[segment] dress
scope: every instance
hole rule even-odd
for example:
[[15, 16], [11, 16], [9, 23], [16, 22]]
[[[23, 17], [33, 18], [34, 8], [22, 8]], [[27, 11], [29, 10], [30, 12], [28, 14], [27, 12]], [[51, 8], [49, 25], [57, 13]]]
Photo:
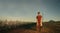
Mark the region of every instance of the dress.
[[37, 26], [39, 29], [42, 23], [41, 20], [42, 20], [42, 16], [40, 15], [38, 15], [36, 16], [37, 20]]

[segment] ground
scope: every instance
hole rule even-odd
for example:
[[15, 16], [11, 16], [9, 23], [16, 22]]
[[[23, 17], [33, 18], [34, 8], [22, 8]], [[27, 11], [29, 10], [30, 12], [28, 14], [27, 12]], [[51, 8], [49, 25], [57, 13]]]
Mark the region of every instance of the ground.
[[60, 32], [60, 24], [58, 23], [52, 23], [48, 22], [50, 23], [43, 23], [43, 26], [39, 32], [36, 30], [36, 26], [31, 28], [32, 29], [18, 29], [10, 31], [9, 33], [60, 33], [59, 30]]
[[[10, 29], [7, 33], [60, 33], [60, 22], [52, 22], [54, 23], [49, 22], [45, 22], [44, 24], [43, 22], [43, 26], [40, 31], [37, 31], [36, 27], [36, 23], [32, 23], [20, 26], [18, 28], [14, 28]], [[3, 30], [2, 32], [4, 33]]]

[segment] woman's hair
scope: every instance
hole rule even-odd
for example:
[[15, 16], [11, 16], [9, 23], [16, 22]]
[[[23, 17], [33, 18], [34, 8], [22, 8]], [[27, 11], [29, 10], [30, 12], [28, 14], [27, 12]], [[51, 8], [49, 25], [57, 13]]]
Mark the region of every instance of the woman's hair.
[[37, 13], [40, 14], [40, 12]]

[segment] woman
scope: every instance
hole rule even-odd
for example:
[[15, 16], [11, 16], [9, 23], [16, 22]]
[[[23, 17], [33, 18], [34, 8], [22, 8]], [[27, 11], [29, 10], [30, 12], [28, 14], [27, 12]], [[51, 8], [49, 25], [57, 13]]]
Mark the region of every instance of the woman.
[[38, 12], [36, 17], [37, 21], [37, 30], [40, 30], [42, 26], [42, 15], [41, 17], [40, 12]]

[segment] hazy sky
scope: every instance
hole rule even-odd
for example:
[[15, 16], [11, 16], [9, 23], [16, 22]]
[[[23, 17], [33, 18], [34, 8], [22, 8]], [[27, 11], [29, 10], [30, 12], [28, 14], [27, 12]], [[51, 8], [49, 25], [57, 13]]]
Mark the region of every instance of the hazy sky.
[[45, 21], [52, 20], [59, 20], [60, 22], [60, 14], [59, 16], [60, 12], [60, 0], [0, 0], [0, 19], [7, 19], [5, 18], [10, 19], [16, 20], [19, 19], [17, 20], [30, 21], [35, 21], [36, 19], [37, 12], [40, 11], [43, 17], [44, 22]]

